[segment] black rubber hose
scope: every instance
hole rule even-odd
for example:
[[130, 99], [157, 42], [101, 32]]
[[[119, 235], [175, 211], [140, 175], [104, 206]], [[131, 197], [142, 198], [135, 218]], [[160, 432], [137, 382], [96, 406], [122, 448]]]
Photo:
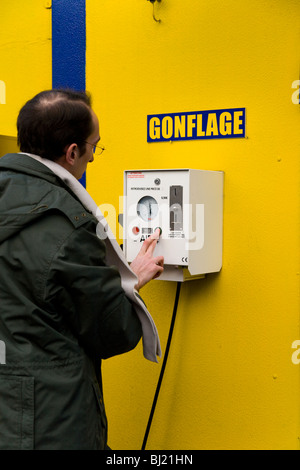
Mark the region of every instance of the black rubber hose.
[[181, 282], [177, 282], [177, 286], [175, 299], [173, 311], [169, 332], [167, 343], [162, 366], [155, 393], [154, 399], [150, 413], [146, 430], [141, 450], [145, 450], [146, 445], [151, 426], [154, 413], [163, 378], [165, 369], [167, 362], [173, 332], [176, 316], [179, 299], [181, 286]]

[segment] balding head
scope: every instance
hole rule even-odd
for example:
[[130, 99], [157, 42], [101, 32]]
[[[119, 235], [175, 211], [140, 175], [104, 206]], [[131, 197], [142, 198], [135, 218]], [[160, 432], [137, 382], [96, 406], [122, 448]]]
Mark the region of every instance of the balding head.
[[87, 138], [91, 133], [93, 129], [93, 125], [91, 105], [91, 99], [86, 93], [67, 90], [56, 90], [54, 89], [41, 92], [26, 103], [20, 111], [17, 122], [18, 136], [18, 142], [21, 152], [31, 153], [54, 161], [60, 158], [64, 153], [66, 147], [72, 143], [76, 142], [81, 152], [85, 153], [85, 142]]

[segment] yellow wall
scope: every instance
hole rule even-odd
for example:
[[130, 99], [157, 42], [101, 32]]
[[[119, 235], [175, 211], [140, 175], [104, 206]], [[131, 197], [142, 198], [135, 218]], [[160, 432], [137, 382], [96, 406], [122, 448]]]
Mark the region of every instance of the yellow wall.
[[51, 88], [52, 79], [51, 74], [51, 12], [49, 0], [27, 0], [23, 2], [19, 0], [1, 1], [0, 13], [0, 81], [5, 83], [5, 104], [0, 104], [0, 134], [5, 135], [16, 136], [16, 121], [19, 109], [30, 98], [43, 89]]
[[17, 137], [2, 135], [0, 135], [0, 157], [6, 154], [7, 153], [11, 153], [18, 152], [19, 150], [19, 148], [17, 144]]
[[[148, 449], [298, 449], [300, 432], [299, 395], [299, 366], [292, 363], [292, 342], [300, 338], [299, 323], [299, 106], [292, 103], [292, 83], [299, 78], [299, 39], [300, 6], [298, 0], [254, 0], [250, 2], [211, 0], [163, 0], [155, 6], [156, 15], [163, 21], [156, 23], [152, 17], [152, 5], [147, 0], [87, 0], [87, 88], [93, 95], [94, 107], [100, 118], [102, 140], [107, 149], [87, 172], [87, 188], [99, 204], [109, 203], [118, 208], [123, 189], [123, 169], [185, 167], [225, 171], [224, 226], [224, 259], [221, 273], [208, 275], [205, 279], [183, 284], [169, 359], [148, 442]], [[51, 86], [51, 11], [44, 0], [11, 1], [1, 6], [0, 79], [6, 83], [6, 104], [0, 104], [0, 135], [15, 135], [15, 120], [20, 106], [35, 93]], [[161, 366], [144, 360], [140, 344], [135, 351], [103, 362], [105, 400], [109, 422], [109, 444], [114, 449], [137, 449], [141, 446]], [[146, 144], [146, 114], [196, 111], [246, 106], [247, 118], [247, 139], [235, 139]], [[169, 282], [154, 281], [141, 291], [157, 325], [164, 351], [172, 312], [176, 285]]]
[[[299, 449], [299, 367], [291, 362], [291, 343], [299, 337], [299, 178], [299, 106], [292, 103], [292, 82], [299, 78], [299, 34], [300, 6], [298, 0], [254, 0], [250, 2], [211, 0], [164, 0], [155, 6], [156, 16], [162, 20], [157, 24], [152, 17], [152, 5], [145, 0], [122, 2], [118, 0], [87, 0], [87, 89], [93, 93], [95, 111], [99, 114], [102, 139], [108, 150], [89, 168], [87, 176], [88, 188], [98, 203], [112, 203], [118, 207], [118, 196], [122, 194], [123, 174], [124, 169], [184, 167], [225, 171], [224, 258], [222, 273], [183, 285], [170, 355], [148, 442], [148, 449]], [[161, 366], [144, 361], [140, 345], [136, 351], [104, 362], [104, 386], [109, 422], [109, 442], [113, 449], [135, 449], [141, 446]], [[146, 114], [195, 111], [246, 106], [247, 118], [247, 139], [146, 144]], [[170, 282], [155, 281], [141, 291], [157, 324], [164, 350], [171, 318], [176, 286]]]

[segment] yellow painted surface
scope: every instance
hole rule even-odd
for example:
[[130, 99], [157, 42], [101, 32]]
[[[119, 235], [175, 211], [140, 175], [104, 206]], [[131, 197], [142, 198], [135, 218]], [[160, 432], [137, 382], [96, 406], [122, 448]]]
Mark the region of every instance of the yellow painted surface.
[[[87, 0], [87, 89], [92, 93], [95, 110], [100, 118], [102, 141], [107, 149], [87, 172], [87, 189], [99, 204], [115, 206], [115, 215], [110, 208], [109, 219], [121, 243], [122, 234], [116, 222], [125, 169], [189, 167], [225, 171], [224, 226], [224, 254], [222, 272], [183, 284], [170, 354], [147, 445], [149, 449], [299, 449], [300, 423], [299, 397], [300, 393], [299, 366], [292, 363], [292, 343], [300, 338], [299, 323], [299, 150], [300, 146], [299, 106], [292, 102], [292, 83], [299, 79], [300, 7], [298, 0], [254, 0], [250, 2], [211, 0], [164, 0], [155, 5], [156, 23], [152, 17], [152, 6], [149, 1]], [[0, 135], [16, 135], [15, 123], [19, 107], [37, 92], [51, 86], [51, 11], [42, 0], [12, 1], [1, 4], [0, 29], [0, 83], [5, 82], [5, 105], [0, 85]], [[158, 365], [143, 359], [141, 343], [133, 352], [103, 362], [104, 389], [109, 425], [109, 444], [114, 449], [139, 449], [142, 443], [162, 361]], [[246, 107], [246, 139], [211, 140], [148, 144], [146, 140], [146, 114], [195, 111], [230, 108]], [[164, 352], [171, 318], [176, 286], [170, 282], [154, 281], [141, 291], [157, 325]]]
[[0, 156], [2, 156], [6, 154], [7, 153], [11, 153], [18, 152], [19, 150], [17, 143], [17, 137], [8, 136], [2, 135], [0, 135]]
[[[107, 150], [88, 170], [87, 187], [99, 204], [112, 203], [118, 209], [125, 169], [185, 167], [225, 171], [224, 226], [224, 256], [222, 272], [183, 285], [169, 359], [147, 445], [147, 449], [299, 449], [299, 366], [292, 363], [292, 342], [299, 338], [299, 151], [300, 145], [299, 106], [292, 103], [292, 82], [299, 79], [300, 5], [298, 0], [289, 0], [240, 2], [236, 0], [189, 1], [163, 0], [155, 5], [155, 13], [161, 24], [152, 19], [152, 5], [145, 0], [122, 2], [115, 0], [87, 0], [87, 89], [92, 92], [95, 109], [100, 118], [102, 140]], [[161, 366], [144, 361], [140, 344], [136, 351], [104, 362], [104, 388], [109, 424], [109, 443], [113, 449], [137, 449], [141, 446]], [[146, 119], [148, 114], [224, 109], [245, 106], [247, 115], [246, 139], [214, 140], [148, 144], [146, 140]], [[176, 286], [169, 282], [155, 281], [141, 291], [158, 327], [164, 351], [174, 302]], [[117, 236], [122, 237], [112, 215]]]
[[[43, 0], [27, 0], [23, 2], [19, 0], [1, 1], [0, 10], [0, 135], [16, 136], [16, 121], [19, 110], [26, 101], [43, 89], [51, 88], [52, 79], [51, 64], [51, 9], [47, 8], [47, 2]], [[5, 104], [2, 103], [5, 96]]]

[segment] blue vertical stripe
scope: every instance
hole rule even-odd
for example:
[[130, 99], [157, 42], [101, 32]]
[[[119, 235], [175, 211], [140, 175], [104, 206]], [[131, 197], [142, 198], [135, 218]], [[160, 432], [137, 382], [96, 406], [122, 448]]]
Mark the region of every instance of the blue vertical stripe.
[[[60, 88], [65, 87], [80, 91], [84, 91], [86, 87], [86, 82], [85, 78], [86, 72], [86, 4], [85, 0], [52, 0], [52, 88]], [[84, 174], [80, 181], [86, 187], [86, 175]]]

